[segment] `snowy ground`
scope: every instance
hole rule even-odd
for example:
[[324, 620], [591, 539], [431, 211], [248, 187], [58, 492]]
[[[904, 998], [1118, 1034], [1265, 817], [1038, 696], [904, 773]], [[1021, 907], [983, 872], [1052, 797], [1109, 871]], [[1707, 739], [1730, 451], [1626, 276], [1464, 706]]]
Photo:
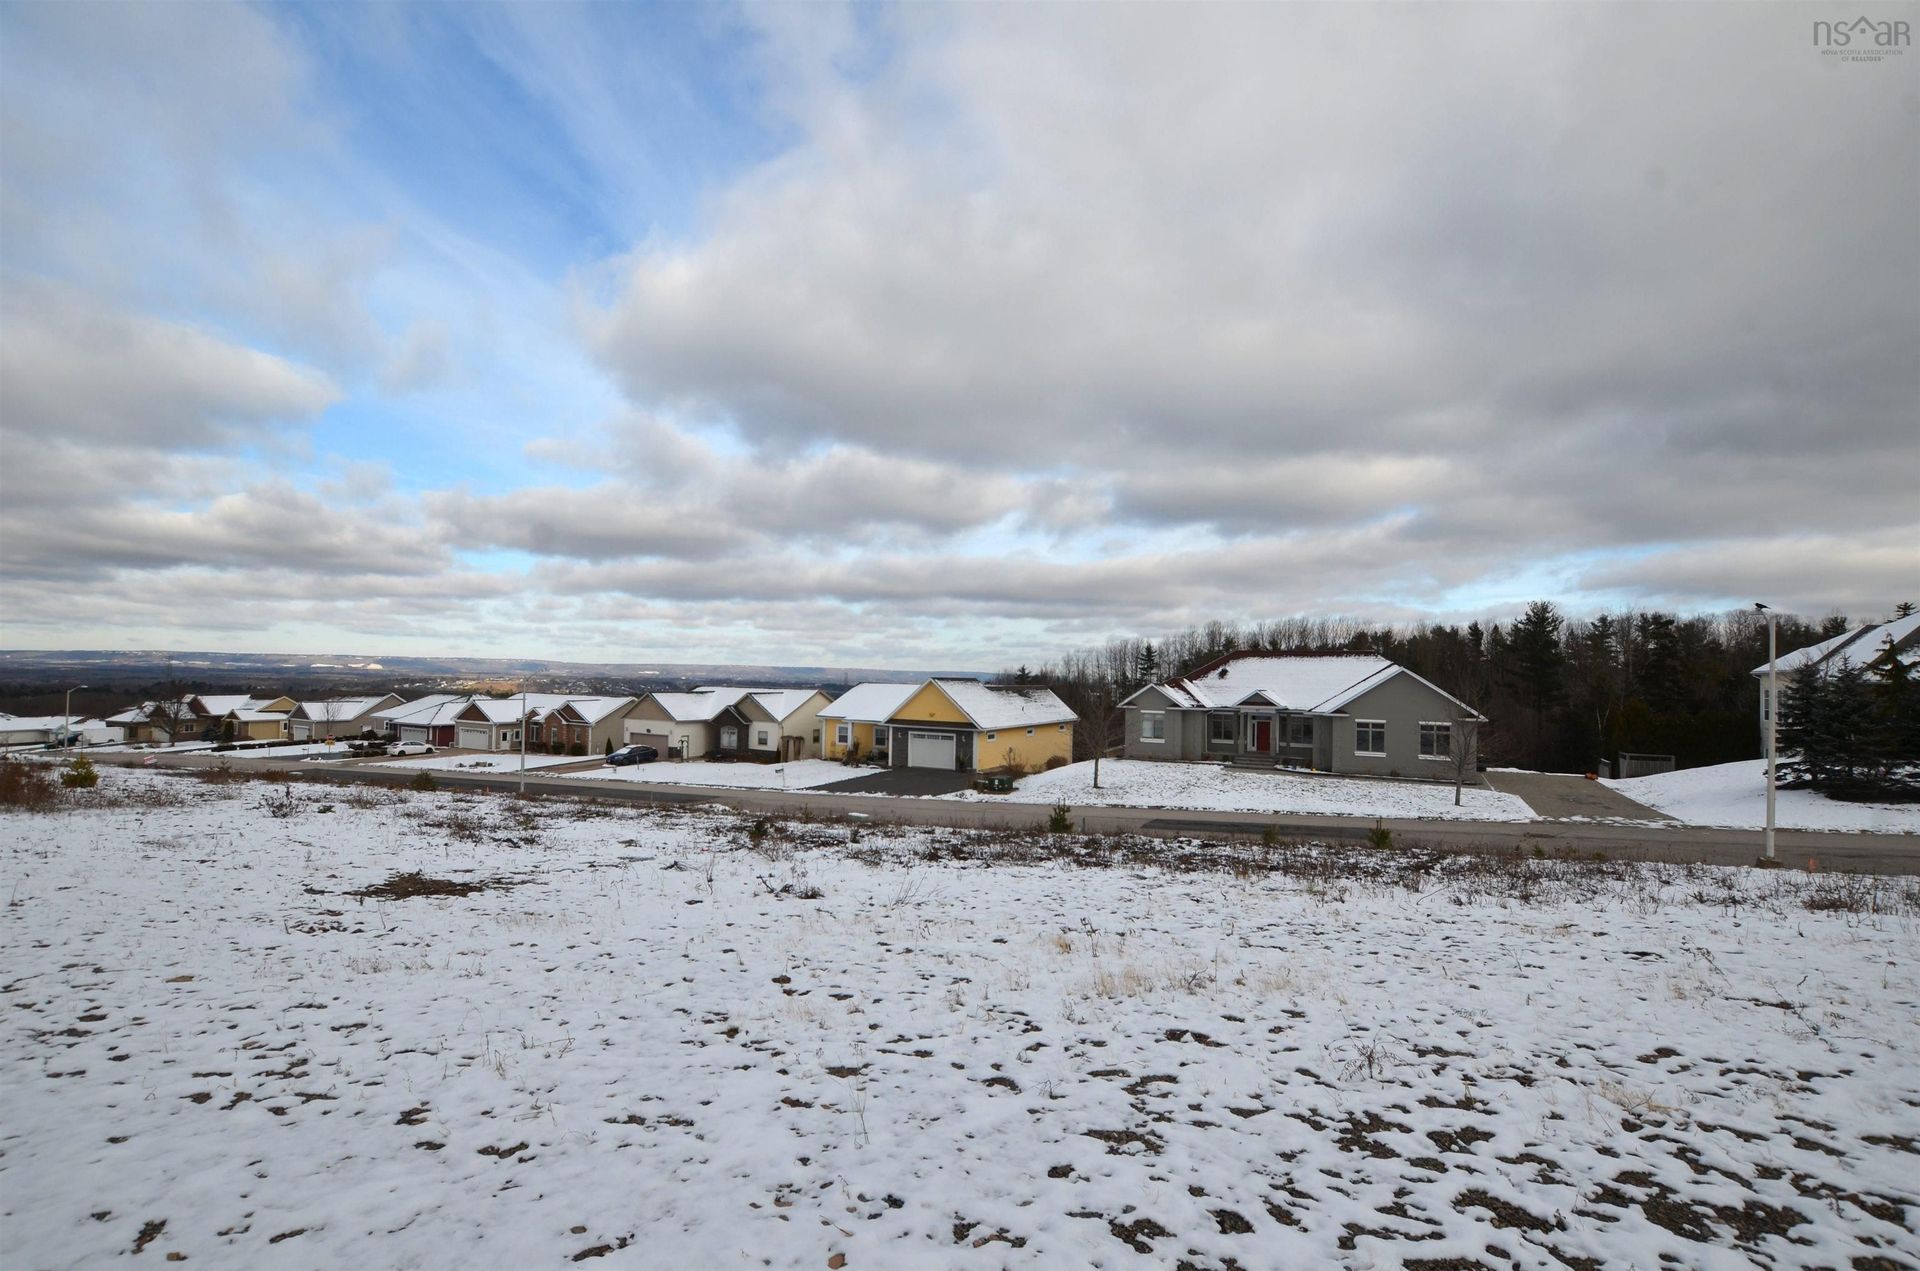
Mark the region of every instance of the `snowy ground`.
[[1342, 815], [1381, 818], [1415, 817], [1519, 822], [1535, 818], [1523, 799], [1482, 788], [1464, 790], [1462, 807], [1454, 807], [1452, 787], [1235, 768], [1206, 764], [1108, 760], [1100, 764], [1101, 789], [1092, 788], [1093, 763], [1073, 764], [1022, 779], [1012, 795], [983, 795], [968, 791], [948, 798], [1097, 806], [1137, 806], [1200, 810]]
[[808, 789], [864, 775], [867, 770], [849, 767], [841, 763], [808, 759], [772, 765], [749, 763], [710, 763], [695, 761], [666, 761], [568, 774], [574, 777], [713, 787], [783, 789]]
[[[1895, 1267], [1919, 1264], [1920, 963], [1914, 882], [1832, 875], [1177, 844], [751, 822], [727, 813], [447, 794], [227, 782], [109, 770], [86, 810], [0, 816], [0, 884], [9, 896], [0, 948], [0, 1246], [17, 1267], [96, 1267], [131, 1251], [206, 1267], [535, 1267], [605, 1256], [607, 1266], [1589, 1268]], [[466, 897], [360, 898], [399, 869], [482, 887]]]
[[[1760, 828], [1765, 824], [1765, 760], [1750, 760], [1630, 779], [1607, 780], [1602, 783], [1637, 801], [1691, 824], [1725, 827]], [[1920, 804], [1887, 805], [1834, 800], [1810, 790], [1783, 790], [1776, 791], [1776, 824], [1782, 828], [1801, 829], [1920, 833]]]
[[[465, 771], [487, 773], [518, 772], [521, 767], [521, 756], [517, 751], [510, 753], [471, 752], [456, 754], [441, 753], [410, 756], [380, 761], [372, 766], [400, 769], [420, 769], [430, 771]], [[529, 770], [589, 762], [591, 757], [529, 753], [525, 758], [525, 768]]]

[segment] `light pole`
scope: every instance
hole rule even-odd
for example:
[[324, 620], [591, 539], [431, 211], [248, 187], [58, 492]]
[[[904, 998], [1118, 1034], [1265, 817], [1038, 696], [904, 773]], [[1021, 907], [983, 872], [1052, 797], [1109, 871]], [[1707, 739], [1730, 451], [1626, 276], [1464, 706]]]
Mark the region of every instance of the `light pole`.
[[520, 797], [524, 797], [525, 792], [527, 724], [527, 698], [525, 684], [523, 679], [520, 696], [522, 709], [520, 717], [521, 725], [519, 732], [520, 753], [519, 766], [518, 793]]
[[66, 690], [61, 743], [61, 749], [70, 748], [71, 728], [71, 696], [72, 692], [90, 687], [83, 684]]
[[1766, 727], [1766, 809], [1764, 861], [1769, 864], [1775, 863], [1777, 732], [1777, 714], [1779, 707], [1777, 679], [1777, 639], [1776, 616], [1767, 604], [1756, 602], [1755, 609], [1766, 617], [1768, 629], [1768, 670], [1765, 717]]

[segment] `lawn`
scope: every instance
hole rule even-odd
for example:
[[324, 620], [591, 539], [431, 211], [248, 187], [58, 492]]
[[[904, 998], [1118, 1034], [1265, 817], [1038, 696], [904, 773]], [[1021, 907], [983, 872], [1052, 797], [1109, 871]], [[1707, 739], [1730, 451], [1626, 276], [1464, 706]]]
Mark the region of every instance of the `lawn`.
[[17, 1267], [88, 1267], [131, 1253], [203, 1267], [663, 1266], [915, 1267], [1884, 1267], [1919, 1261], [1920, 1073], [1913, 1046], [1920, 1009], [1914, 881], [1721, 869], [886, 828], [471, 793], [422, 793], [113, 771], [65, 811], [0, 814], [5, 920], [0, 986], [0, 1244]]
[[[1690, 824], [1742, 828], [1762, 828], [1765, 823], [1765, 760], [1746, 760], [1637, 778], [1608, 780], [1603, 783], [1637, 801]], [[1894, 804], [1846, 802], [1804, 788], [1776, 790], [1776, 825], [1790, 829], [1861, 831], [1920, 834], [1920, 803]]]
[[1100, 764], [1100, 788], [1093, 786], [1093, 763], [1082, 762], [1023, 778], [1012, 795], [979, 795], [970, 792], [946, 797], [1086, 806], [1132, 806], [1214, 811], [1259, 812], [1387, 818], [1422, 818], [1521, 821], [1534, 819], [1531, 809], [1519, 798], [1483, 788], [1468, 787], [1458, 808], [1451, 785], [1322, 775], [1269, 769], [1234, 768], [1215, 764], [1106, 760]]

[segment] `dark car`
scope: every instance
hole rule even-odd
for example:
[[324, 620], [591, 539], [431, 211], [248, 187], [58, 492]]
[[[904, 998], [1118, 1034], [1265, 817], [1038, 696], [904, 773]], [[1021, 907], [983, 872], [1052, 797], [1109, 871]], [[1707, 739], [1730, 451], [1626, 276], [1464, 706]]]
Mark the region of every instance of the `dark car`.
[[631, 745], [613, 751], [606, 756], [604, 761], [605, 765], [620, 766], [652, 762], [658, 760], [658, 751], [654, 747], [642, 745]]

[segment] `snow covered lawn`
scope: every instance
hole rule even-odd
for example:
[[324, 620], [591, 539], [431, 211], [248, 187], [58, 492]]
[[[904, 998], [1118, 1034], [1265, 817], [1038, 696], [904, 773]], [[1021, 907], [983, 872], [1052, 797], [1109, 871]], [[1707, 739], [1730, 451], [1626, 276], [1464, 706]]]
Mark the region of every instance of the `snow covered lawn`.
[[1340, 815], [1374, 818], [1414, 817], [1498, 821], [1530, 821], [1534, 814], [1522, 799], [1482, 788], [1465, 790], [1462, 807], [1454, 807], [1452, 786], [1430, 786], [1401, 782], [1229, 768], [1210, 764], [1107, 760], [1101, 763], [1101, 789], [1092, 788], [1093, 763], [1076, 763], [1021, 779], [1012, 795], [985, 795], [969, 792], [944, 797], [1084, 806], [1139, 806], [1198, 810]]
[[1298, 849], [751, 822], [726, 812], [297, 784], [271, 784], [108, 770], [87, 811], [1, 815], [0, 1247], [17, 1267], [100, 1267], [132, 1252], [197, 1268], [538, 1266], [893, 1268], [1103, 1267], [1619, 1268], [1878, 1267], [1919, 1263], [1920, 971], [1912, 879]]
[[[379, 761], [371, 766], [400, 769], [421, 769], [431, 771], [467, 771], [485, 773], [518, 772], [521, 766], [521, 757], [518, 752], [508, 753], [477, 753], [417, 755]], [[591, 756], [560, 756], [530, 753], [525, 758], [525, 768], [529, 770], [590, 762]]]
[[[1765, 823], [1765, 760], [1751, 760], [1629, 779], [1606, 780], [1602, 783], [1637, 801], [1691, 824], [1724, 827], [1763, 828]], [[1781, 789], [1776, 794], [1776, 822], [1779, 827], [1794, 829], [1920, 833], [1920, 804], [1853, 803], [1830, 799], [1814, 791]]]
[[838, 762], [809, 759], [771, 765], [751, 763], [709, 763], [697, 761], [666, 761], [597, 770], [567, 775], [582, 778], [622, 780], [646, 783], [715, 787], [780, 789], [808, 789], [864, 775], [869, 770], [849, 767]]

